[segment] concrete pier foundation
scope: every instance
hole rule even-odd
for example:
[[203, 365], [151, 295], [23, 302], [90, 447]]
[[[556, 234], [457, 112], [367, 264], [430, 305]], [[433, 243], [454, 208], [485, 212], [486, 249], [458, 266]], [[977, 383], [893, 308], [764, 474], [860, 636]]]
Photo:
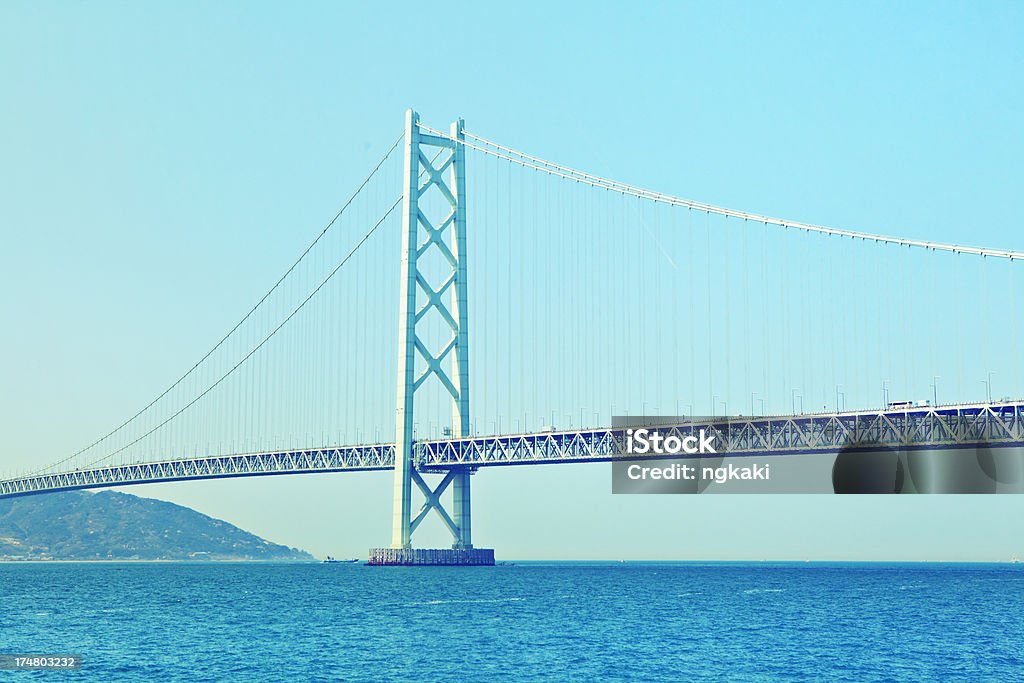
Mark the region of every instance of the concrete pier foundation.
[[450, 549], [394, 548], [374, 548], [369, 551], [369, 558], [367, 564], [373, 566], [493, 566], [495, 562], [493, 549], [474, 548]]

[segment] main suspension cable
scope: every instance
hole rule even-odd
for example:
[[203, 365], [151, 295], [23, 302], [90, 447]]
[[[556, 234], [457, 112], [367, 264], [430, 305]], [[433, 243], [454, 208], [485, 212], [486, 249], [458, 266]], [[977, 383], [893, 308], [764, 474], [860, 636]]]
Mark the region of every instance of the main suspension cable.
[[94, 461], [85, 464], [80, 469], [86, 469], [115, 456], [146, 438], [179, 416], [209, 393], [237, 370], [287, 324], [317, 294], [369, 239], [401, 203], [403, 198], [399, 196], [391, 206], [337, 264], [325, 278], [269, 333], [232, 367], [198, 395], [177, 411], [137, 438], [118, 449]]
[[242, 318], [197, 361], [183, 374], [150, 402], [133, 415], [125, 420], [106, 434], [74, 453], [41, 469], [30, 472], [28, 476], [41, 473], [66, 463], [88, 451], [119, 432], [145, 413], [189, 377], [208, 359], [256, 312], [290, 275], [336, 223], [395, 151], [404, 138], [404, 130], [380, 160], [341, 207], [335, 215], [283, 274]]
[[931, 250], [1024, 261], [1024, 252], [959, 245], [887, 236], [863, 232], [833, 228], [738, 211], [668, 195], [608, 179], [539, 158], [464, 131], [465, 136], [478, 142], [453, 138], [449, 135], [419, 123], [420, 128], [434, 135], [481, 152], [542, 172], [603, 189], [611, 190], [649, 200], [679, 206], [728, 217], [829, 235]]

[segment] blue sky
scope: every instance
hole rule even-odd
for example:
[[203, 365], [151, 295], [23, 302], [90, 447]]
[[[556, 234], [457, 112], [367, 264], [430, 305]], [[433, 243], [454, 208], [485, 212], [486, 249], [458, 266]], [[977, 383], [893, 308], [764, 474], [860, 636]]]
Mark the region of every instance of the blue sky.
[[[1012, 3], [762, 3], [580, 4], [450, 5], [431, 15], [424, 5], [260, 4], [6, 4], [0, 10], [0, 82], [6, 106], [0, 108], [1, 303], [7, 332], [0, 339], [0, 464], [5, 472], [62, 458], [138, 409], [189, 366], [254, 302], [312, 238], [393, 140], [409, 105], [438, 127], [461, 115], [474, 132], [590, 172], [720, 205], [811, 222], [918, 238], [1024, 250], [1020, 211], [1024, 49], [1018, 40], [1024, 12]], [[474, 479], [477, 540], [510, 557], [836, 558], [997, 559], [1024, 552], [1022, 502], [1016, 497], [927, 497], [884, 501], [825, 497], [612, 498], [604, 466], [483, 472]], [[151, 486], [135, 491], [195, 506], [264, 535], [321, 553], [352, 554], [387, 541], [391, 485], [386, 475], [366, 474]], [[1000, 395], [1013, 393], [1012, 375], [1000, 367]], [[982, 391], [973, 365], [965, 382]], [[927, 393], [921, 381], [906, 391]]]

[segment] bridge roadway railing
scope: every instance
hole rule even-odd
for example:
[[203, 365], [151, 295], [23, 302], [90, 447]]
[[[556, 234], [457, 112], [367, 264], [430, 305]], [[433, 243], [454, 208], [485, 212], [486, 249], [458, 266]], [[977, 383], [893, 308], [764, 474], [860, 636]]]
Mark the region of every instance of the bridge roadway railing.
[[63, 490], [97, 488], [146, 483], [266, 475], [345, 471], [388, 470], [393, 469], [394, 455], [394, 444], [371, 445], [305, 449], [286, 451], [193, 458], [82, 469], [56, 473], [46, 473], [0, 482], [0, 498]]
[[[689, 436], [703, 430], [713, 435], [716, 451], [724, 457], [789, 455], [889, 448], [926, 449], [990, 446], [1024, 446], [1024, 401], [770, 417], [734, 417], [687, 421], [680, 425], [653, 424], [663, 435]], [[203, 457], [80, 469], [63, 472], [42, 473], [0, 482], [0, 498], [64, 490], [102, 488], [145, 483], [269, 475], [393, 469], [394, 444], [378, 444]], [[598, 429], [419, 441], [414, 444], [415, 467], [422, 471], [444, 471], [454, 467], [478, 467], [506, 465], [611, 461], [625, 453], [626, 429], [643, 426], [642, 420], [630, 425]]]
[[[875, 450], [887, 448], [934, 449], [973, 447], [983, 444], [994, 446], [1024, 446], [1024, 401], [996, 403], [770, 417], [735, 417], [692, 420], [682, 425], [670, 426], [651, 421], [651, 429], [657, 428], [662, 435], [689, 436], [703, 430], [713, 435], [716, 451], [722, 456], [760, 456], [823, 453], [844, 450]], [[645, 426], [644, 420], [635, 417], [632, 423], [612, 428], [426, 441], [418, 443], [418, 467], [427, 470], [464, 465], [475, 466], [611, 461], [624, 455], [628, 429]]]

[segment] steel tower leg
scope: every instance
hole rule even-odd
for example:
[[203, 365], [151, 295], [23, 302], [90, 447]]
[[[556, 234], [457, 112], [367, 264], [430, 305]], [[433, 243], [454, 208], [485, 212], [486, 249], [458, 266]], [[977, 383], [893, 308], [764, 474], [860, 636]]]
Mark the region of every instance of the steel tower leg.
[[[449, 138], [420, 131], [416, 112], [408, 110], [405, 122], [405, 157], [403, 184], [402, 242], [393, 516], [391, 552], [382, 549], [371, 552], [372, 564], [403, 564], [403, 558], [414, 557], [411, 540], [414, 531], [431, 510], [436, 511], [453, 535], [453, 550], [468, 552], [466, 563], [486, 564], [486, 552], [493, 564], [493, 551], [473, 551], [471, 529], [470, 467], [453, 467], [435, 488], [431, 488], [416, 469], [414, 438], [414, 394], [432, 374], [452, 396], [452, 435], [458, 438], [470, 436], [468, 341], [465, 148], [456, 142], [464, 137], [462, 119], [452, 123]], [[435, 356], [427, 339], [417, 333], [417, 325], [434, 308], [453, 334]], [[436, 227], [420, 208], [419, 198], [433, 186], [447, 199], [451, 211]], [[434, 282], [417, 267], [419, 258], [435, 249], [449, 266], [440, 282]], [[445, 510], [439, 498], [450, 485], [452, 489], [452, 515]], [[412, 504], [412, 489], [418, 488], [426, 500], [414, 515]], [[426, 363], [421, 375], [415, 376], [418, 356]], [[434, 148], [425, 155], [424, 148]], [[451, 355], [450, 370], [446, 360]]]
[[392, 547], [398, 548], [409, 547], [411, 542], [411, 522], [413, 411], [415, 352], [415, 321], [417, 238], [419, 222], [418, 210], [419, 144], [418, 115], [410, 109], [406, 112], [404, 147], [401, 277], [400, 282], [400, 313], [399, 324], [397, 404], [396, 417]]
[[[466, 208], [465, 147], [458, 143], [453, 150], [453, 162], [450, 173], [450, 183], [455, 190], [454, 243], [457, 262], [457, 274], [450, 303], [456, 315], [459, 330], [454, 351], [453, 371], [458, 397], [453, 404], [453, 432], [459, 439], [470, 436], [468, 343]], [[461, 468], [456, 474], [453, 493], [454, 521], [459, 531], [455, 544], [455, 548], [472, 548], [471, 525], [470, 468]], [[459, 119], [451, 124], [450, 137], [460, 141], [464, 139], [464, 121]]]

